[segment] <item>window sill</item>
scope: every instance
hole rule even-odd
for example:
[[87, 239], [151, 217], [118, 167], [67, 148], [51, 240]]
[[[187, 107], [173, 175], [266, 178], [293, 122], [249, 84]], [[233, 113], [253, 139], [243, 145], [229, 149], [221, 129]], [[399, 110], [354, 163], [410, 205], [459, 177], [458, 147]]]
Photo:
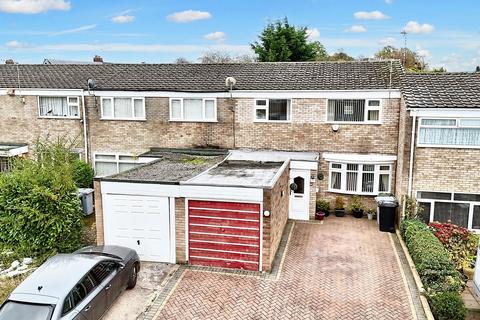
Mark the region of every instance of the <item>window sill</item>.
[[376, 196], [380, 193], [388, 193], [391, 191], [381, 192], [376, 192], [372, 193], [366, 192], [359, 192], [347, 191], [332, 189], [328, 189], [327, 192], [333, 193], [344, 194], [353, 195], [372, 196]]
[[144, 118], [100, 118], [100, 120], [105, 121], [137, 121], [144, 122], [148, 119]]
[[179, 123], [183, 122], [192, 123], [218, 123], [218, 120], [190, 120], [174, 119], [170, 119], [169, 122], [175, 122]]
[[368, 122], [363, 121], [361, 122], [352, 121], [346, 122], [348, 121], [341, 122], [329, 121], [325, 121], [326, 124], [347, 125], [381, 125], [384, 123], [380, 122], [372, 122], [374, 121]]
[[290, 120], [254, 120], [254, 123], [266, 123], [283, 124], [289, 124], [293, 122]]
[[37, 118], [42, 119], [48, 119], [65, 120], [79, 120], [82, 118], [78, 116], [71, 117], [55, 116], [40, 116]]

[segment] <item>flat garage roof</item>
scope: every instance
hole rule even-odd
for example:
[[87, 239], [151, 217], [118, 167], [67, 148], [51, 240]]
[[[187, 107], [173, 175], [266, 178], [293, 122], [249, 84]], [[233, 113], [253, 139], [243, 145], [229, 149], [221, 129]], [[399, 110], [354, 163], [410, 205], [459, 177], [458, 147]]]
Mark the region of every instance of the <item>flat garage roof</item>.
[[231, 161], [227, 160], [195, 177], [182, 184], [193, 185], [224, 186], [234, 186], [258, 188], [272, 187], [275, 183], [279, 176], [288, 165], [288, 161], [282, 162], [267, 162], [245, 161]]

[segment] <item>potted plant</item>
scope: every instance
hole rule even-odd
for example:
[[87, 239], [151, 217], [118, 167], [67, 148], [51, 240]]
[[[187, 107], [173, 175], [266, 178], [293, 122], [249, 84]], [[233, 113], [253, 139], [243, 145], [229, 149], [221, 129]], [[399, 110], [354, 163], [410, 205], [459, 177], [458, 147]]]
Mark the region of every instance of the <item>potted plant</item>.
[[362, 218], [364, 214], [364, 211], [361, 199], [358, 195], [354, 195], [350, 203], [349, 208], [355, 218]]
[[374, 208], [370, 208], [367, 210], [367, 214], [368, 220], [373, 220], [373, 218], [376, 212]]
[[[322, 220], [324, 218], [322, 217], [327, 217], [329, 216], [331, 207], [329, 202], [325, 200], [318, 200], [316, 203], [316, 213], [317, 219]], [[321, 219], [320, 218], [320, 216], [322, 216]]]
[[341, 217], [345, 216], [345, 213], [344, 200], [341, 196], [337, 196], [335, 199], [335, 207], [334, 205], [335, 210], [335, 214], [337, 217]]

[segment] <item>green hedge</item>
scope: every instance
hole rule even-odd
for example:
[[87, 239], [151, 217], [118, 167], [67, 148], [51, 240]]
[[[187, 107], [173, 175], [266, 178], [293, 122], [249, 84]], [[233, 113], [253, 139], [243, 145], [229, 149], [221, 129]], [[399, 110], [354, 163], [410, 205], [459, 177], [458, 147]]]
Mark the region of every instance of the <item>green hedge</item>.
[[[424, 223], [415, 219], [407, 219], [402, 222], [401, 228], [401, 232], [413, 261], [424, 286], [427, 292], [429, 301], [433, 312], [437, 319], [463, 319], [465, 318], [465, 309], [459, 293], [463, 285], [460, 273], [456, 270], [454, 265], [450, 258], [448, 253], [441, 243]], [[444, 300], [446, 296], [456, 300], [450, 304], [443, 304], [440, 302]], [[445, 318], [445, 315], [450, 315]]]

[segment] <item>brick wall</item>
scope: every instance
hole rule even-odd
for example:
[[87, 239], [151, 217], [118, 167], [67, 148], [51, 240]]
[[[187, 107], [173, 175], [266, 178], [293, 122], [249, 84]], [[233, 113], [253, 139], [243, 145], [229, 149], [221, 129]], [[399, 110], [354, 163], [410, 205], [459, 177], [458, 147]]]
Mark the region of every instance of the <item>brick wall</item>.
[[46, 118], [40, 118], [38, 108], [38, 97], [32, 96], [28, 96], [24, 97], [25, 103], [22, 102], [21, 97], [17, 96], [0, 96], [0, 141], [5, 142], [28, 143], [30, 148], [34, 145], [35, 141], [39, 138], [50, 138], [55, 139], [58, 137], [64, 137], [70, 140], [75, 140], [75, 144], [78, 148], [83, 150], [83, 131], [82, 124], [80, 119]]
[[270, 217], [263, 217], [263, 243], [262, 266], [262, 270], [268, 272], [270, 271], [288, 218], [289, 204], [289, 169], [286, 168], [273, 188], [264, 190], [264, 197], [263, 210], [267, 210], [271, 213]]
[[104, 228], [103, 209], [101, 183], [100, 181], [94, 181], [94, 200], [95, 210], [96, 232], [96, 237], [97, 245], [103, 245], [104, 243]]
[[176, 259], [177, 263], [186, 263], [187, 259], [186, 258], [186, 243], [185, 234], [186, 230], [185, 211], [185, 198], [175, 198], [175, 233], [176, 255]]

